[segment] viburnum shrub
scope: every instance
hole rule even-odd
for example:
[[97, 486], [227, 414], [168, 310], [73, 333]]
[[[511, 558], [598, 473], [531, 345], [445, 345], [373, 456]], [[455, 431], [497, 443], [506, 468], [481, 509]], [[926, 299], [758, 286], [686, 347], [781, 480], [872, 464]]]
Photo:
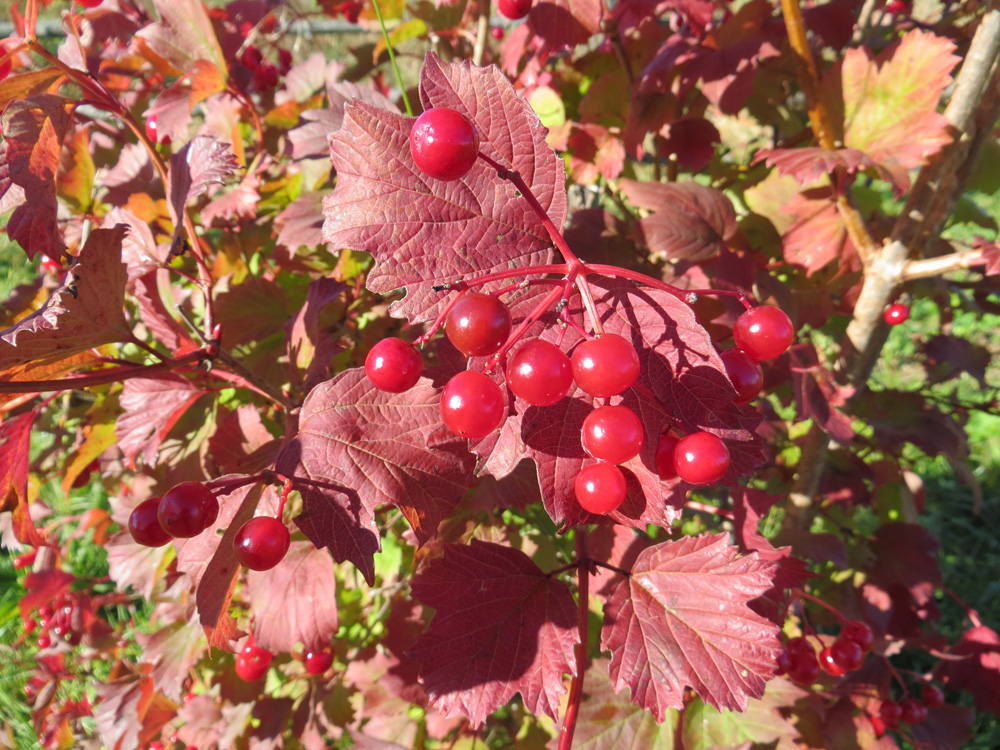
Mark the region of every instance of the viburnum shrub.
[[[21, 2], [0, 63], [0, 201], [18, 285], [5, 301], [0, 339], [0, 539], [11, 552], [19, 619], [0, 617], [18, 682], [12, 731], [48, 748], [529, 748], [879, 747], [959, 750], [979, 713], [997, 712], [998, 636], [943, 580], [935, 538], [920, 523], [927, 493], [916, 470], [935, 457], [973, 486], [968, 434], [996, 401], [969, 394], [967, 380], [996, 386], [991, 329], [1000, 252], [980, 211], [950, 212], [990, 180], [979, 164], [997, 115], [992, 64], [1000, 12], [977, 2], [899, 12], [858, 2], [632, 3], [499, 2], [498, 13], [524, 22], [493, 30], [484, 6], [323, 2], [315, 9], [242, 0], [209, 8], [194, 0], [67, 4], [58, 51], [37, 37], [40, 2]], [[306, 30], [314, 15], [388, 23], [380, 43], [350, 38], [336, 60]], [[898, 298], [939, 310], [888, 336]], [[917, 343], [880, 357], [905, 332]]]

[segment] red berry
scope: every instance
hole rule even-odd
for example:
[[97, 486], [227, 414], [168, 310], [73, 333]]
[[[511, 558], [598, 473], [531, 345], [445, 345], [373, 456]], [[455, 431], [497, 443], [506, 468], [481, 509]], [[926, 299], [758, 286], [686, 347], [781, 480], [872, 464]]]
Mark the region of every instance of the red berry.
[[38, 610], [39, 615], [43, 620], [48, 620], [52, 618], [54, 614], [54, 610], [52, 606], [48, 605], [42, 605]]
[[909, 318], [910, 310], [906, 304], [896, 303], [889, 306], [884, 312], [884, 319], [886, 323], [892, 326], [898, 325], [903, 323]]
[[329, 649], [324, 649], [320, 651], [310, 651], [305, 654], [304, 662], [307, 673], [311, 675], [319, 675], [324, 673], [330, 668], [333, 663], [334, 657], [333, 652]]
[[172, 139], [168, 135], [161, 138], [158, 131], [158, 114], [154, 113], [147, 118], [145, 126], [145, 132], [148, 139], [154, 144], [161, 143], [165, 145], [169, 145]]
[[37, 640], [37, 644], [38, 648], [43, 649], [48, 649], [51, 645], [51, 639], [49, 635], [43, 633]]
[[451, 378], [442, 391], [440, 407], [443, 423], [455, 434], [472, 439], [482, 438], [493, 432], [501, 423], [504, 413], [504, 400], [502, 392], [495, 382], [483, 373], [472, 371], [463, 371]]
[[840, 638], [847, 639], [853, 641], [859, 645], [864, 653], [871, 650], [874, 640], [874, 635], [871, 629], [866, 623], [855, 620], [847, 620], [842, 623]]
[[212, 525], [217, 518], [219, 507], [217, 499], [203, 483], [188, 481], [179, 484], [169, 490], [160, 500], [158, 508], [158, 517], [161, 528], [174, 537], [188, 538], [196, 536]]
[[604, 334], [596, 338], [584, 342], [577, 346], [572, 355], [571, 360], [573, 376], [581, 389], [592, 396], [600, 398], [605, 398], [620, 394], [632, 385], [638, 377], [640, 366], [638, 355], [631, 342], [615, 334]]
[[858, 669], [861, 665], [864, 659], [864, 652], [858, 643], [843, 636], [835, 640], [831, 648], [833, 658], [838, 665], [845, 671], [853, 671]]
[[927, 706], [915, 699], [908, 699], [901, 704], [901, 720], [908, 724], [915, 724], [924, 722], [927, 718], [928, 713]]
[[759, 362], [777, 357], [786, 351], [794, 338], [794, 329], [788, 315], [778, 308], [765, 305], [749, 309], [737, 319], [733, 329], [734, 340], [737, 347]]
[[243, 681], [252, 682], [258, 680], [265, 675], [273, 656], [271, 652], [255, 645], [249, 645], [236, 657], [236, 673]]
[[815, 659], [815, 648], [805, 637], [795, 637], [788, 640], [786, 646], [786, 651], [794, 657], [803, 654]]
[[278, 54], [279, 66], [282, 73], [285, 74], [289, 71], [293, 63], [293, 56], [290, 50], [283, 48], [278, 48]]
[[509, 362], [506, 373], [507, 384], [515, 395], [533, 406], [548, 406], [556, 403], [565, 396], [573, 380], [571, 363], [569, 357], [553, 344], [536, 338], [520, 347]]
[[275, 517], [260, 516], [248, 520], [238, 531], [234, 541], [237, 557], [241, 565], [255, 571], [269, 570], [279, 564], [289, 549], [290, 543], [290, 534], [284, 523]]
[[497, 0], [496, 6], [499, 13], [510, 20], [518, 20], [523, 18], [528, 15], [532, 4], [531, 0]]
[[893, 701], [883, 701], [880, 706], [879, 711], [879, 716], [888, 727], [896, 727], [902, 717], [902, 707], [897, 703]]
[[935, 685], [928, 683], [923, 686], [922, 693], [923, 702], [930, 708], [936, 708], [942, 706], [945, 701], [945, 697], [943, 691]]
[[637, 455], [643, 446], [643, 425], [631, 408], [619, 405], [598, 408], [588, 414], [583, 423], [582, 432], [582, 444], [585, 451], [593, 458], [615, 464], [624, 463]]
[[792, 664], [788, 672], [789, 678], [798, 683], [803, 684], [811, 684], [818, 679], [820, 672], [820, 666], [814, 654], [813, 655], [797, 654], [792, 654]]
[[454, 306], [448, 316], [445, 327], [446, 335], [453, 345], [467, 357], [486, 356], [496, 353], [506, 341], [511, 329], [511, 320], [507, 307], [498, 298], [482, 293], [466, 293]]
[[275, 87], [279, 84], [280, 74], [278, 68], [269, 61], [263, 61], [253, 72], [253, 80], [254, 84], [259, 91], [267, 90]]
[[625, 479], [620, 469], [616, 466], [609, 463], [600, 462], [583, 468], [578, 475], [575, 484], [575, 492], [579, 505], [590, 513], [599, 514], [606, 514], [612, 512], [618, 508], [624, 500], [627, 488]]
[[737, 393], [736, 404], [746, 404], [755, 398], [760, 392], [763, 385], [763, 374], [759, 363], [743, 351], [735, 348], [724, 350], [720, 355], [729, 377]]
[[414, 122], [410, 136], [410, 151], [417, 168], [431, 177], [444, 181], [454, 181], [466, 175], [476, 162], [479, 151], [480, 139], [476, 128], [466, 116], [454, 109], [438, 107], [424, 111]]
[[687, 435], [678, 442], [674, 454], [674, 467], [679, 477], [686, 482], [693, 484], [709, 484], [717, 481], [725, 475], [730, 465], [730, 457], [728, 449], [723, 441], [715, 435], [707, 432], [701, 432]]
[[491, 30], [491, 34], [494, 39], [501, 42], [504, 38], [505, 34], [504, 28], [498, 26], [494, 26]]
[[35, 619], [29, 617], [24, 621], [23, 626], [24, 631], [26, 635], [30, 635], [37, 628], [37, 623]]
[[158, 509], [162, 498], [154, 497], [139, 504], [131, 513], [128, 522], [128, 529], [132, 537], [138, 544], [149, 547], [161, 547], [168, 543], [172, 537], [160, 524], [158, 517]]
[[378, 342], [367, 355], [365, 362], [366, 375], [378, 389], [392, 393], [399, 393], [407, 391], [415, 385], [421, 376], [423, 368], [423, 360], [418, 350], [407, 342], [395, 337], [389, 337]]
[[263, 56], [259, 49], [250, 44], [238, 58], [241, 63], [246, 67], [252, 70], [256, 70], [263, 62]]
[[656, 457], [656, 466], [658, 475], [663, 482], [677, 477], [677, 473], [674, 464], [674, 458], [675, 452], [679, 439], [668, 433], [664, 433], [659, 436]]
[[76, 3], [82, 7], [89, 9], [94, 8], [101, 4], [102, 0], [75, 0]]
[[792, 664], [792, 660], [790, 655], [787, 650], [783, 650], [779, 654], [776, 660], [776, 666], [775, 675], [782, 675], [788, 672]]
[[880, 718], [869, 714], [867, 717], [872, 726], [876, 738], [880, 738], [885, 734], [886, 728], [885, 722]]
[[[12, 56], [0, 61], [0, 80], [2, 80], [8, 76], [11, 72], [13, 67]], [[0, 58], [4, 58], [9, 52], [3, 45], [0, 45]]]
[[820, 652], [818, 659], [820, 665], [823, 670], [834, 677], [838, 677], [845, 674], [846, 670], [839, 665], [834, 658], [831, 647], [824, 647]]
[[905, 0], [890, 0], [885, 7], [886, 12], [892, 14], [897, 14], [906, 10], [907, 6]]
[[15, 558], [13, 565], [15, 569], [22, 569], [31, 566], [34, 562], [37, 556], [37, 549], [34, 549], [26, 553]]

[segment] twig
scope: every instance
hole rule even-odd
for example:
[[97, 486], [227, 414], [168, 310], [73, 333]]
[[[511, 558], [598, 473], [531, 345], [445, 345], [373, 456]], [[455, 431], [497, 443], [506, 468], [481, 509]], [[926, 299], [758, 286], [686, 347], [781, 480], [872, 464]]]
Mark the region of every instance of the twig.
[[576, 555], [578, 562], [578, 630], [581, 642], [576, 646], [576, 674], [572, 679], [568, 703], [558, 744], [558, 750], [570, 750], [581, 703], [588, 654], [589, 598], [589, 582], [590, 568], [586, 552], [586, 532], [582, 527], [578, 527], [575, 536]]
[[478, 0], [478, 13], [476, 35], [473, 52], [473, 65], [478, 66], [482, 66], [484, 61], [487, 40], [489, 33], [491, 4], [490, 0]]
[[117, 367], [73, 377], [50, 380], [22, 381], [8, 381], [0, 382], [0, 393], [36, 393], [77, 389], [103, 385], [171, 370], [200, 361], [208, 356], [204, 349], [200, 349], [186, 355], [149, 365], [136, 365]]
[[967, 248], [943, 256], [906, 262], [901, 270], [901, 280], [906, 281], [939, 276], [952, 271], [973, 267], [985, 263], [985, 259], [981, 250], [972, 248]]

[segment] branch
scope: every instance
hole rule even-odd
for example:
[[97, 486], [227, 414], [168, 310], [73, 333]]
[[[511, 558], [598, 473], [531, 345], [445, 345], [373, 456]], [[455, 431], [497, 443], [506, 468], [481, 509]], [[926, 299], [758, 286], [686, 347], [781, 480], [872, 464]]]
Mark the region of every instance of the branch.
[[586, 552], [586, 531], [581, 527], [576, 529], [576, 554], [578, 566], [578, 630], [581, 642], [576, 646], [576, 674], [572, 680], [568, 703], [558, 744], [558, 750], [570, 750], [571, 748], [582, 697], [585, 672], [587, 668], [589, 612], [589, 583], [590, 567]]
[[86, 388], [118, 382], [138, 377], [146, 377], [152, 374], [171, 370], [203, 360], [208, 356], [206, 350], [200, 349], [186, 355], [149, 365], [130, 365], [111, 368], [74, 377], [49, 380], [25, 381], [8, 381], [0, 382], [0, 393], [36, 393]]
[[488, 35], [489, 35], [491, 5], [490, 0], [478, 0], [478, 13], [476, 35], [473, 53], [473, 65], [480, 67], [483, 65]]
[[982, 251], [974, 248], [967, 248], [940, 257], [908, 261], [904, 265], [901, 272], [902, 280], [907, 281], [924, 278], [939, 276], [952, 271], [983, 265], [986, 261]]

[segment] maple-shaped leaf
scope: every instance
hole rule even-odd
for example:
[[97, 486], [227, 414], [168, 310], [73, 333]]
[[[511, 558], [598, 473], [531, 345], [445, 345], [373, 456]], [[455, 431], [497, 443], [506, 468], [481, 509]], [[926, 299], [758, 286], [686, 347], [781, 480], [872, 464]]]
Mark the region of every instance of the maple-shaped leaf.
[[474, 540], [468, 545], [447, 545], [443, 557], [432, 562], [411, 584], [414, 598], [436, 610], [430, 627], [413, 648], [411, 656], [422, 665], [420, 678], [436, 706], [450, 715], [464, 715], [475, 728], [519, 692], [530, 713], [557, 717], [560, 695], [565, 692], [564, 673], [575, 674], [574, 647], [580, 640], [576, 624], [576, 607], [567, 584], [541, 571], [526, 554], [509, 547]]
[[[123, 316], [126, 270], [121, 261], [122, 243], [127, 229], [121, 226], [112, 229], [93, 229], [70, 276], [40, 309], [0, 334], [0, 379], [6, 370], [28, 364], [35, 366], [63, 359], [103, 344], [129, 340], [132, 334]], [[30, 376], [31, 368], [22, 371]], [[19, 374], [18, 380], [28, 379]]]
[[30, 411], [16, 417], [7, 417], [0, 425], [0, 513], [11, 511], [14, 534], [20, 543], [32, 546], [48, 544], [44, 536], [36, 529], [30, 515], [28, 491], [29, 457], [31, 431], [36, 415], [35, 411]]
[[296, 490], [303, 494], [304, 510], [295, 522], [317, 547], [329, 547], [337, 561], [351, 560], [371, 583], [373, 579], [373, 554], [380, 548], [373, 512], [378, 505], [397, 505], [422, 543], [431, 537], [472, 484], [474, 459], [467, 450], [466, 441], [451, 433], [441, 422], [439, 393], [425, 378], [406, 393], [392, 394], [377, 390], [361, 368], [350, 369], [311, 390], [300, 412], [298, 435], [283, 449], [276, 468], [294, 481]]
[[[541, 222], [511, 185], [480, 160], [460, 181], [444, 182], [426, 176], [413, 164], [408, 141], [413, 120], [363, 103], [346, 107], [343, 128], [330, 137], [331, 158], [337, 173], [337, 187], [324, 201], [323, 239], [335, 246], [366, 250], [375, 260], [367, 279], [368, 289], [383, 293], [406, 287], [407, 296], [393, 306], [394, 314], [416, 321], [432, 319], [443, 307], [442, 295], [431, 287], [509, 268], [549, 262], [552, 244]], [[546, 128], [497, 67], [477, 68], [468, 63], [445, 63], [429, 52], [421, 73], [421, 102], [425, 108], [446, 106], [467, 114], [479, 132], [481, 152], [508, 169], [518, 171], [557, 227], [563, 224], [567, 212], [563, 163], [545, 143]]]
[[611, 675], [616, 691], [628, 686], [634, 701], [662, 721], [668, 708], [684, 706], [684, 688], [690, 686], [706, 703], [720, 709], [746, 710], [748, 699], [762, 697], [767, 680], [773, 676], [780, 645], [778, 627], [752, 611], [748, 604], [772, 587], [776, 567], [752, 554], [740, 558], [737, 549], [729, 545], [727, 534], [683, 538], [654, 545], [639, 554], [628, 576], [617, 585], [605, 604], [605, 622], [600, 643], [612, 652]]
[[782, 678], [770, 681], [762, 698], [748, 700], [746, 711], [739, 713], [728, 710], [720, 711], [695, 698], [685, 708], [683, 720], [683, 748], [706, 748], [716, 746], [720, 748], [733, 748], [743, 742], [748, 742], [758, 747], [767, 747], [776, 750], [797, 750], [801, 746], [794, 741], [800, 737], [799, 732], [777, 709], [786, 707], [784, 692], [789, 689], [803, 697], [808, 694]]
[[199, 695], [188, 701], [178, 711], [178, 718], [183, 724], [177, 732], [178, 740], [190, 747], [203, 747], [232, 748], [236, 746], [238, 738], [244, 733], [254, 711], [255, 703], [250, 701], [233, 704], [222, 702], [210, 695]]
[[180, 224], [184, 209], [187, 203], [206, 193], [211, 185], [220, 184], [239, 170], [240, 166], [229, 144], [223, 143], [212, 136], [202, 135], [194, 138], [171, 156], [169, 171], [168, 204], [175, 224]]
[[[385, 96], [373, 88], [350, 82], [335, 82], [326, 87], [329, 100], [328, 107], [321, 109], [310, 109], [303, 112], [300, 116], [305, 123], [289, 131], [288, 138], [292, 146], [292, 159], [317, 158], [326, 158], [330, 155], [329, 135], [343, 126], [345, 110], [349, 103], [356, 101], [365, 102], [386, 111], [399, 113], [398, 108]], [[317, 57], [323, 58], [322, 54], [317, 53]]]
[[117, 153], [117, 162], [104, 173], [101, 182], [105, 189], [104, 200], [112, 205], [124, 206], [133, 194], [146, 192], [154, 189], [159, 183], [159, 177], [144, 146], [140, 144], [124, 144]]
[[802, 266], [811, 275], [833, 261], [840, 260], [845, 271], [853, 270], [857, 263], [857, 252], [847, 233], [846, 226], [837, 206], [836, 197], [831, 187], [821, 187], [807, 190], [795, 195], [782, 210], [794, 217], [794, 222], [783, 235], [783, 250], [785, 259], [791, 264]]
[[23, 583], [26, 593], [17, 604], [23, 618], [29, 617], [32, 611], [45, 604], [49, 603], [67, 593], [76, 579], [73, 575], [57, 568], [46, 568], [41, 570], [29, 572], [25, 577]]
[[849, 175], [871, 168], [876, 169], [881, 179], [891, 181], [892, 175], [867, 154], [857, 149], [846, 148], [830, 150], [819, 147], [802, 147], [804, 148], [764, 149], [759, 151], [754, 155], [753, 163], [765, 162], [767, 166], [775, 168], [780, 174], [790, 176], [803, 186], [820, 178], [833, 174], [839, 168]]
[[601, 21], [604, 14], [604, 4], [599, 0], [539, 0], [532, 4], [527, 23], [533, 35], [543, 42], [538, 54], [544, 55], [552, 51], [584, 44], [601, 29]]
[[[844, 106], [843, 142], [847, 148], [861, 150], [891, 171], [897, 189], [905, 189], [910, 183], [906, 171], [918, 167], [952, 139], [946, 118], [936, 111], [942, 94], [952, 80], [950, 72], [961, 59], [954, 54], [955, 44], [950, 39], [916, 29], [905, 34], [899, 42], [873, 60], [865, 47], [848, 49], [845, 53], [839, 76]], [[836, 76], [832, 76], [830, 85], [837, 85]]]
[[105, 681], [97, 681], [95, 685], [97, 700], [93, 713], [103, 746], [111, 750], [138, 750], [140, 745], [145, 746], [159, 735], [161, 728], [176, 715], [176, 706], [165, 697], [155, 692], [154, 682], [146, 670], [130, 674], [116, 675]]
[[953, 656], [965, 657], [957, 661], [940, 661], [935, 671], [936, 675], [947, 682], [950, 687], [971, 691], [977, 709], [1000, 715], [1000, 637], [994, 629], [984, 625], [977, 625], [966, 631], [950, 651]]
[[338, 628], [335, 568], [329, 553], [308, 542], [293, 542], [285, 556], [277, 566], [265, 572], [249, 572], [248, 577], [248, 594], [251, 611], [257, 614], [254, 636], [257, 644], [275, 653], [293, 651], [299, 643], [306, 652], [323, 648], [330, 643]]
[[249, 170], [236, 187], [217, 196], [202, 209], [200, 213], [201, 220], [207, 225], [211, 225], [216, 218], [228, 221], [257, 218], [257, 203], [262, 199], [257, 189], [260, 185], [260, 178], [256, 172]]
[[[60, 262], [66, 247], [57, 224], [57, 177], [60, 166], [63, 143], [70, 125], [72, 108], [70, 100], [53, 94], [39, 94], [26, 99], [13, 101], [3, 111], [0, 121], [0, 200], [9, 194], [16, 206], [5, 227], [8, 236], [19, 244], [30, 257], [41, 254]], [[5, 210], [13, 206], [4, 204]]]
[[126, 380], [119, 402], [123, 411], [117, 420], [115, 431], [127, 465], [134, 466], [136, 457], [141, 453], [144, 463], [149, 466], [155, 466], [159, 447], [175, 424], [204, 392], [189, 380], [175, 373], [164, 373], [150, 378], [134, 378]]
[[145, 45], [157, 56], [164, 59], [181, 73], [192, 73], [196, 70], [198, 61], [203, 60], [212, 64], [221, 71], [228, 70], [223, 53], [204, 4], [196, 0], [153, 0], [160, 21], [143, 28], [136, 36], [141, 45]]
[[136, 633], [136, 641], [142, 648], [139, 662], [153, 665], [152, 676], [157, 690], [177, 702], [181, 701], [185, 684], [190, 675], [190, 671], [205, 649], [204, 632], [198, 622], [194, 612], [189, 620], [184, 620], [161, 626], [150, 634]]
[[637, 182], [623, 179], [621, 189], [630, 202], [655, 213], [640, 220], [646, 243], [650, 250], [663, 258], [702, 261], [715, 257], [723, 244], [737, 232], [735, 209], [722, 192], [698, 184], [693, 181], [667, 184]]

